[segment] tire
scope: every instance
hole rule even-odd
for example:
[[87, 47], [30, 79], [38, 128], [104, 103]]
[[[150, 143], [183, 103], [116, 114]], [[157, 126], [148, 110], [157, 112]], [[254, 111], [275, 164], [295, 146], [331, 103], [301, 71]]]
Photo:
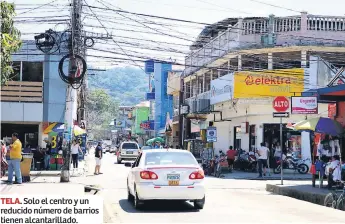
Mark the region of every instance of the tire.
[[299, 166], [298, 164], [297, 171], [301, 174], [307, 174], [309, 170], [309, 167], [305, 164], [300, 164]]
[[130, 202], [132, 202], [134, 198], [132, 194], [131, 195], [130, 190], [128, 184], [128, 179], [127, 181], [127, 194], [128, 192], [127, 200]]
[[337, 201], [336, 205], [336, 209], [343, 211], [345, 211], [345, 204], [344, 200], [345, 200], [343, 196], [341, 199], [340, 197]]
[[203, 199], [199, 200], [195, 200], [194, 203], [194, 207], [195, 209], [200, 210], [204, 208], [205, 202], [205, 197], [204, 195]]
[[277, 167], [273, 169], [274, 174], [278, 174], [281, 173], [281, 165], [278, 165]]
[[324, 201], [324, 206], [328, 207], [333, 208], [335, 209], [337, 205], [337, 201], [334, 194], [332, 193], [328, 193], [325, 198]]
[[117, 159], [117, 164], [121, 164], [122, 162], [122, 160], [121, 159]]
[[139, 199], [136, 189], [134, 189], [135, 194], [133, 202], [134, 202], [134, 208], [138, 210], [142, 209], [144, 205], [144, 201]]

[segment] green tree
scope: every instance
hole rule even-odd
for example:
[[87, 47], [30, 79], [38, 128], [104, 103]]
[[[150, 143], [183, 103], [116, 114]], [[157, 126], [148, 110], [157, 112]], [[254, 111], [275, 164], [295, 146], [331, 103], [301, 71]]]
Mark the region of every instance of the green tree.
[[9, 3], [5, 1], [1, 1], [1, 8], [0, 6], [1, 12], [1, 78], [0, 82], [2, 86], [5, 82], [11, 79], [11, 74], [13, 74], [13, 70], [12, 66], [11, 55], [12, 54], [20, 49], [21, 45], [20, 34], [19, 30], [14, 27], [14, 23], [13, 19], [15, 15], [15, 7], [13, 3]]
[[112, 98], [110, 96], [104, 89], [95, 89], [88, 92], [87, 97], [86, 107], [87, 113], [87, 119], [88, 127], [90, 127], [92, 132], [98, 137], [98, 133], [103, 133], [107, 130], [109, 130], [109, 123], [117, 116], [118, 110], [118, 103]]

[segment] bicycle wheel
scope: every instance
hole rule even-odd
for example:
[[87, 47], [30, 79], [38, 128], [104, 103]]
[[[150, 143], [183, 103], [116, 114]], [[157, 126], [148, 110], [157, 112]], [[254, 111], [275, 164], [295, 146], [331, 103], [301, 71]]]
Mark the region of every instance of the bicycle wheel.
[[337, 201], [336, 205], [336, 209], [340, 210], [345, 211], [345, 205], [344, 198], [345, 197], [341, 196], [340, 197]]
[[337, 199], [335, 194], [333, 193], [328, 193], [325, 198], [324, 202], [324, 206], [333, 208], [335, 209], [337, 205]]

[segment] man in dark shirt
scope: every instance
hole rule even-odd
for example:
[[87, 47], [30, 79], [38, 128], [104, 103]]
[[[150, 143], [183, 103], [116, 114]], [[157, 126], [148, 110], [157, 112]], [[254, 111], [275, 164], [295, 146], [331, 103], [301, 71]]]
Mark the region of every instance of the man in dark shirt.
[[46, 148], [44, 162], [46, 171], [47, 169], [48, 171], [50, 167], [50, 163], [51, 153], [52, 145], [48, 139], [49, 138], [45, 138], [44, 140], [46, 143]]
[[98, 142], [98, 144], [95, 150], [95, 157], [96, 163], [95, 170], [94, 174], [96, 175], [103, 174], [100, 171], [101, 162], [102, 156], [102, 142]]

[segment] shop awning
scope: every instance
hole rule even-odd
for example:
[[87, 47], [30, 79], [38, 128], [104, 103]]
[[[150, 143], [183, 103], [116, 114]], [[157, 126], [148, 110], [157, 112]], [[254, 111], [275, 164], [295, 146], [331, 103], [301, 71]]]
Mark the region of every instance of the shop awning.
[[317, 89], [313, 89], [306, 91], [302, 93], [302, 96], [317, 96], [320, 103], [326, 103], [340, 101], [345, 101], [345, 84], [341, 84], [341, 85], [334, 86], [321, 88]]

